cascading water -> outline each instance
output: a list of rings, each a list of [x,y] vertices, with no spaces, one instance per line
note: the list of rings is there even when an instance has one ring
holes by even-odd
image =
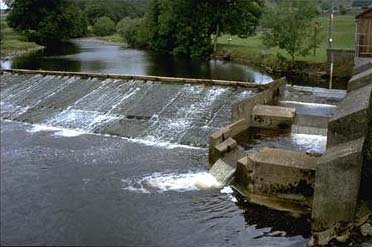
[[[77,130],[87,133],[107,134],[138,139],[144,142],[161,143],[170,143],[197,146],[206,146],[206,141],[209,133],[230,121],[231,107],[234,101],[255,92],[255,90],[214,87],[199,85],[164,84],[148,81],[128,81],[90,78],[86,79],[74,77],[12,74],[4,73],[4,81],[2,81],[1,102],[2,110],[1,114],[2,118],[53,127]]]

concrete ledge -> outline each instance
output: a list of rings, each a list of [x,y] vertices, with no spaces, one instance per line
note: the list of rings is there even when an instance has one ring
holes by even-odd
[[[353,76],[348,83],[348,92],[356,90],[370,84],[372,84],[372,68],[369,69],[364,71],[360,73]]]
[[[145,76],[131,75],[119,74],[95,73],[75,72],[53,71],[37,70],[15,69],[0,69],[0,73],[7,72],[11,73],[34,74],[50,75],[69,76],[74,76],[86,78],[105,78],[128,80],[158,81],[165,84],[167,83],[178,84],[198,84],[222,86],[233,87],[254,88],[258,88],[259,90],[263,90],[271,88],[273,86],[270,84],[275,84],[274,81],[267,84],[259,84],[251,82],[233,81],[220,80],[204,79],[180,78],[167,77],[153,76]]]
[[[230,138],[228,138],[228,139],[221,143],[215,146],[215,148],[221,155],[227,152],[229,152],[236,148],[237,148],[237,143],[234,139]]]
[[[294,121],[296,113],[296,109],[292,108],[288,108],[275,106],[263,105],[255,105],[252,111],[251,120],[251,126],[253,127],[271,129],[290,129],[290,128]]]
[[[326,152],[319,160],[316,172],[315,187],[312,216],[313,220],[312,229],[315,232],[320,232],[332,228],[335,223],[353,222],[357,202],[360,183],[362,163],[362,151],[364,138],[359,139],[328,148]]]
[[[296,204],[307,207],[311,206],[311,200],[313,193],[313,186],[315,174],[315,170],[318,158],[305,153],[279,149],[265,148],[259,152],[239,160],[237,166],[235,184],[239,185],[241,191],[245,191],[245,196],[251,197],[254,195],[273,199],[271,200],[284,202],[291,205]]]
[[[363,63],[359,64],[358,66],[354,67],[353,71],[353,75],[355,75],[365,71],[369,69],[372,69],[372,58],[370,61]]]

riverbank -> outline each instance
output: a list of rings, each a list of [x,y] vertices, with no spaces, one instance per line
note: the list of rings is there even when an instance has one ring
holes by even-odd
[[[218,48],[216,57],[220,59],[227,59],[231,61],[257,66],[264,69],[273,75],[284,76],[288,77],[289,79],[294,78],[303,81],[312,86],[327,86],[329,79],[329,65],[327,61],[327,28],[328,18],[324,17],[319,17],[316,21],[320,24],[319,35],[321,41],[317,49],[307,56],[296,56],[294,64],[291,62],[288,54],[284,51],[277,48],[268,48],[263,45],[260,32],[253,36],[246,38],[240,38],[236,36],[222,35],[218,40]],[[334,23],[334,47],[341,49],[353,49],[355,40],[355,21],[354,16],[336,16]],[[337,67],[333,77],[336,84],[336,88],[346,88],[346,82],[350,79],[351,74],[344,72],[346,68],[341,68],[337,72]],[[349,71],[351,73],[351,67]]]
[[[1,59],[2,59],[6,60],[16,56],[20,56],[25,54],[27,53],[34,52],[38,50],[45,48],[33,42],[29,42],[25,36],[16,32],[11,28],[8,26],[5,20],[1,20],[1,50],[0,48]]]
[[[104,44],[118,45],[121,46],[128,47],[128,46],[124,39],[118,34],[112,34],[114,35],[104,36],[92,36],[78,39],[81,40],[86,40],[98,42]]]

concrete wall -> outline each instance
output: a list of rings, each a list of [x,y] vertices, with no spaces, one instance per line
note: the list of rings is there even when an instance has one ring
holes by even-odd
[[[229,144],[224,145],[226,149],[222,152],[216,149],[216,146],[224,142],[230,138],[234,138],[251,127],[251,117],[254,107],[259,104],[266,104],[275,103],[279,98],[279,96],[284,94],[286,82],[285,78],[281,78],[270,83],[267,87],[257,94],[241,101],[233,105],[232,114],[233,123],[213,133],[209,137],[209,163],[210,167],[227,152],[228,152]]]
[[[315,185],[312,214],[312,231],[313,235],[312,244],[328,244],[329,241],[335,238],[340,239],[340,236],[347,238],[351,228],[353,228],[358,203],[361,198],[360,191],[371,193],[372,166],[371,157],[371,145],[372,127],[371,122],[372,108],[372,79],[371,74],[372,70],[367,66],[365,70],[358,68],[355,71],[359,72],[349,81],[348,88],[348,93],[343,101],[338,105],[336,113],[330,120],[328,127],[328,133],[327,148],[326,152],[319,160],[316,171]]]

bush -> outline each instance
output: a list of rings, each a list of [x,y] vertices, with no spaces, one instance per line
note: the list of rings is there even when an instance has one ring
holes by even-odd
[[[108,17],[100,17],[93,26],[93,33],[98,36],[105,36],[114,34],[115,30],[115,23]]]
[[[124,39],[128,44],[129,45],[133,47],[142,47],[146,45],[146,39],[143,34],[143,19],[141,18],[136,18],[132,19],[127,17],[127,18],[122,19],[117,25],[116,30]]]

